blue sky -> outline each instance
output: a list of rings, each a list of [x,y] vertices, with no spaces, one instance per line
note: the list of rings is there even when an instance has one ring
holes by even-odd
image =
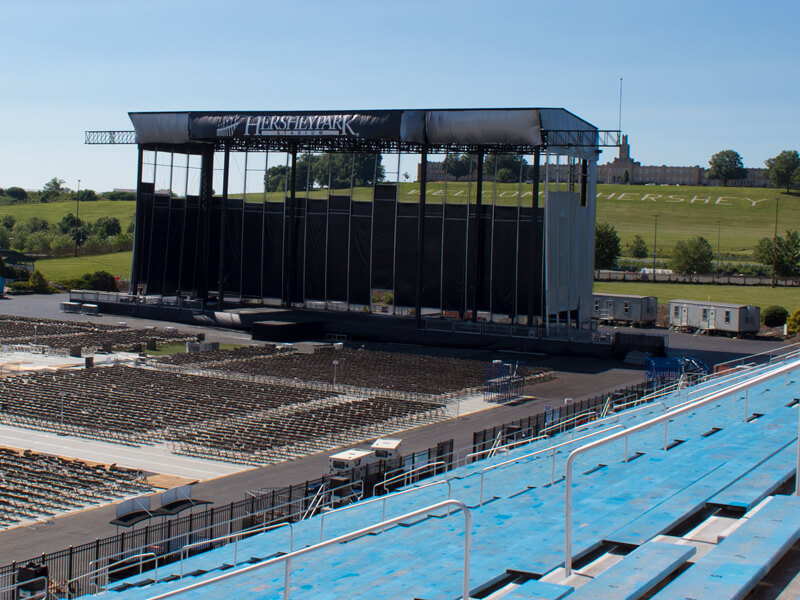
[[[132,129],[126,112],[144,110],[240,110],[563,106],[603,129],[617,127],[619,78],[624,77],[622,128],[629,135],[634,158],[645,164],[706,165],[711,153],[732,147],[742,155],[746,166],[763,166],[763,161],[785,149],[800,148],[800,123],[797,114],[800,80],[794,40],[800,23],[800,3],[794,2],[603,2],[486,2],[400,1],[206,2],[202,0],[74,1],[0,0],[0,74],[4,82],[0,103],[0,188],[15,185],[37,190],[54,175],[66,180],[66,186],[105,190],[135,186],[136,164],[134,147],[83,146],[84,129]]]

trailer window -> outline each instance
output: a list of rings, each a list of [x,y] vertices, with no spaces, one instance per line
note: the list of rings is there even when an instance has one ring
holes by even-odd
[[[677,317],[679,316],[680,312],[680,307],[676,305],[675,307],[674,305],[674,316]]]
[[[725,311],[724,314],[724,323],[726,324],[730,324],[731,322],[731,311]]]
[[[342,469],[346,467],[346,465],[344,461],[340,461],[336,460],[338,461],[333,461],[333,467],[336,469]]]
[[[600,309],[600,302],[599,300],[595,300],[594,303],[594,308],[596,311]]]
[[[706,308],[702,309],[702,318],[703,320],[707,320],[708,318],[708,309],[704,309]]]
[[[624,309],[624,313],[629,313],[629,302],[624,302],[623,309]]]

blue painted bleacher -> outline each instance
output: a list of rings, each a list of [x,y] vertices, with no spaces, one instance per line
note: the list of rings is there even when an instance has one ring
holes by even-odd
[[[709,505],[751,507],[775,490],[793,474],[797,432],[797,406],[787,406],[791,393],[782,378],[749,391],[748,412],[765,415],[748,423],[744,418],[743,395],[727,398],[675,419],[668,427],[668,441],[684,440],[665,452],[663,427],[656,426],[629,439],[628,456],[637,458],[626,463],[622,440],[592,451],[577,460],[573,482],[573,551],[576,559],[612,542],[640,547],[620,563],[646,565],[629,581],[632,595],[654,581],[659,574],[686,562],[687,547],[664,548],[651,540]],[[563,564],[564,531],[563,470],[567,455],[584,441],[556,452],[555,485],[550,485],[553,461],[549,452],[486,472],[483,507],[479,505],[480,471],[485,468],[616,424],[631,425],[664,413],[662,406],[628,415],[624,413],[570,432],[470,465],[466,477],[461,469],[450,472],[451,495],[472,507],[472,588],[514,571],[538,578]],[[450,598],[459,597],[463,556],[463,516],[458,512],[447,517],[441,510],[436,516],[395,527],[297,559],[292,566],[292,597],[317,599],[349,597]],[[780,536],[769,527],[771,515],[781,519],[786,533],[778,552],[800,536],[800,523],[786,515],[796,503],[778,497],[657,596],[705,577],[712,582],[717,570],[696,569],[714,553],[723,558],[747,534],[769,530],[773,540]],[[279,565],[258,569],[192,592],[192,598],[216,598],[220,594],[242,598],[274,598],[283,588],[283,568]],[[234,563],[231,545],[188,558],[183,573],[198,572],[198,576],[112,593],[121,600],[146,598],[236,570],[220,568]],[[324,540],[381,521],[383,499],[325,515]],[[238,563],[290,551],[286,527],[239,541]],[[395,517],[447,498],[448,485],[438,484],[386,499],[386,518]],[[510,598],[550,598],[566,588],[531,579],[504,596]],[[763,574],[778,553],[753,554],[751,574],[741,578],[725,573],[722,578],[741,590]],[[294,523],[295,550],[320,541],[321,516]],[[601,585],[615,585],[615,567],[573,593],[552,598],[582,598]],[[159,567],[160,581],[180,572],[178,563]],[[660,400],[671,406],[686,400],[685,389]],[[135,584],[153,575],[147,572],[121,583]],[[664,555],[650,561],[638,558],[651,552]],[[721,390],[724,382],[706,387]]]

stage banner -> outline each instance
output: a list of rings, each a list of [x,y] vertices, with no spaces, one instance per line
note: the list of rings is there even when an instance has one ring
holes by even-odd
[[[189,124],[189,138],[195,140],[209,140],[222,138],[297,137],[346,137],[367,139],[400,140],[401,111],[327,112],[295,112],[287,113],[275,112],[210,114],[190,113]]]

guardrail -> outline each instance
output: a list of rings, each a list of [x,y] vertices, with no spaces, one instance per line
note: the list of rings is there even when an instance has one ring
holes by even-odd
[[[105,576],[105,582],[99,585],[96,581],[91,583],[96,589],[102,586],[106,586],[104,591],[108,592],[109,578],[110,573],[120,570],[112,568],[120,565],[129,567],[132,560],[139,558],[139,569],[141,574],[144,563],[142,559],[146,557],[154,559],[154,578],[157,582],[158,562],[158,556],[152,552],[145,552],[147,553],[136,554],[81,575],[65,582],[67,597],[73,598],[70,588],[72,584],[83,579],[103,573]],[[89,563],[90,567],[94,563],[98,562],[105,559],[98,559]]]
[[[387,527],[392,526],[417,516],[428,514],[441,508],[447,507],[449,512],[451,507],[456,507],[463,512],[465,521],[464,546],[464,564],[462,582],[462,600],[469,600],[469,591],[471,540],[471,514],[469,509],[463,502],[453,499],[449,499],[411,512],[355,531],[305,548],[246,567],[237,571],[231,572],[153,597],[149,600],[161,600],[191,592],[200,588],[211,585],[282,562],[285,563],[283,598],[286,600],[290,599],[291,581],[291,565],[293,559],[322,549],[337,544],[349,541],[363,536],[367,534],[384,531]]]
[[[40,576],[35,578],[21,582],[18,582],[10,586],[0,588],[0,594],[11,591],[16,591],[15,598],[19,597],[19,588],[22,586],[29,586],[35,582],[41,580],[43,580],[45,584],[45,588],[40,592],[36,592],[29,596],[24,596],[25,600],[47,600],[49,593],[49,576]]]
[[[434,476],[436,466],[442,466],[447,467],[447,463],[444,461],[435,461],[435,462],[417,467],[409,471],[403,471],[402,468],[389,471],[386,475],[400,471],[402,471],[399,474],[389,478],[385,477],[383,481],[376,483],[373,487],[373,491],[372,496],[377,496],[376,491],[379,486],[383,487],[384,491],[388,491],[386,487],[387,484],[395,481],[402,480],[404,481],[403,486],[408,485],[408,477],[418,472],[424,471],[434,466]]]
[[[484,478],[485,473],[491,470],[548,452],[553,451],[553,464],[551,478],[551,486],[554,482],[555,458],[555,450],[561,447],[566,446],[590,437],[616,429],[620,428],[625,429],[624,425],[619,424],[608,428],[553,446],[551,446],[545,449],[511,459],[507,461],[486,467],[481,471],[480,480],[479,506],[483,506]],[[627,462],[627,445],[626,443],[625,456]]]
[[[572,575],[572,471],[575,458],[581,454],[624,437],[627,446],[629,436],[663,422],[667,423],[675,417],[692,411],[702,406],[725,398],[751,388],[760,383],[788,373],[800,368],[800,360],[757,376],[743,383],[739,383],[710,394],[703,398],[688,402],[661,415],[617,433],[612,434],[607,437],[589,443],[572,451],[567,458],[565,469],[565,499],[564,503],[565,527],[565,547],[564,552],[565,578]],[[796,473],[800,473],[800,443],[798,447],[797,468]],[[795,495],[800,495],[800,477],[797,477]],[[800,440],[800,417],[798,423],[798,436]]]
[[[293,523],[282,523],[280,524],[267,526],[250,530],[246,530],[209,540],[196,542],[182,547],[180,553],[180,570],[179,579],[183,579],[184,571],[184,556],[190,548],[203,546],[227,539],[234,538],[234,567],[238,565],[238,544],[239,538],[248,535],[269,531],[288,526],[290,529],[290,552],[293,551],[294,531]]]
[[[448,479],[444,479],[429,483],[424,485],[411,488],[390,494],[374,498],[354,504],[342,507],[326,512],[320,513],[320,543],[324,538],[324,526],[325,516],[344,511],[356,507],[361,507],[378,501],[382,501],[382,520],[385,519],[386,505],[386,500],[405,494],[413,492],[430,487],[443,484],[447,485],[448,491],[448,500],[450,500],[451,492],[451,484]]]

